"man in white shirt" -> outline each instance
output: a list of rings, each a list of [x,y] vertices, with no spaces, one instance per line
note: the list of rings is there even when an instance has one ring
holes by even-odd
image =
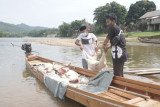
[[[92,33],[88,33],[88,31],[86,27],[87,26],[82,26],[81,28],[80,26],[80,31],[81,33],[77,38],[75,42],[76,45],[80,47],[80,49],[86,51],[87,54],[91,56],[97,55],[96,54],[97,50],[98,52],[98,48],[97,43],[98,45],[97,37]],[[82,54],[82,65],[84,69],[88,69],[88,65],[85,58],[84,54]],[[96,45],[94,45],[94,42],[96,42]],[[81,40],[81,45],[80,43]]]

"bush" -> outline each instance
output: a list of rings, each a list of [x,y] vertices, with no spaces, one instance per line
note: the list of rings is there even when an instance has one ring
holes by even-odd
[[[138,28],[138,24],[136,23],[137,24],[132,23],[126,26],[126,31],[129,32],[135,32],[139,30]]]
[[[140,22],[138,28],[140,31],[146,31],[147,29],[147,23],[143,22]]]

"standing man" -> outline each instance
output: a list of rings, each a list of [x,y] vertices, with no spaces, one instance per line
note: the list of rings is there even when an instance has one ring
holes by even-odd
[[[92,33],[88,33],[88,31],[86,27],[87,26],[81,26],[83,27],[79,27],[81,28],[79,29],[81,33],[77,38],[75,42],[76,45],[79,46],[80,49],[86,51],[87,54],[91,56],[97,55],[96,54],[96,53],[98,50],[97,42],[98,44],[97,39],[97,37]],[[84,55],[82,52],[82,65],[84,69],[88,69],[88,65]],[[94,42],[96,42],[96,45],[94,45]],[[80,42],[81,40],[81,44]]]
[[[111,49],[112,47],[111,51],[112,55],[113,67],[114,75],[118,76],[122,76],[123,78],[123,71],[124,63],[128,58],[126,47],[126,41],[123,33],[119,26],[116,24],[117,18],[117,17],[114,13],[110,13],[106,18],[106,23],[109,28],[108,34],[103,44],[104,48],[106,46],[109,41],[110,41],[111,45]],[[114,37],[119,36],[119,39],[118,39]]]

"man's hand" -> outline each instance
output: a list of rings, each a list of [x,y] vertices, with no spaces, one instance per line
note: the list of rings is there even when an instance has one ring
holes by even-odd
[[[112,45],[104,44],[103,47],[105,54],[111,46]]]
[[[83,48],[84,47],[80,46],[80,49],[83,50]]]
[[[75,42],[76,45],[80,47],[81,50],[83,50],[83,48],[81,44],[80,45],[80,40],[77,39]]]
[[[95,48],[95,52],[99,52],[97,51],[99,50],[97,46]]]

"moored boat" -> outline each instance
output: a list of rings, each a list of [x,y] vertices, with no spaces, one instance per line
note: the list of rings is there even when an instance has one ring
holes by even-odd
[[[138,39],[140,42],[147,43],[160,44],[160,36],[151,36],[149,37],[139,37]]]

